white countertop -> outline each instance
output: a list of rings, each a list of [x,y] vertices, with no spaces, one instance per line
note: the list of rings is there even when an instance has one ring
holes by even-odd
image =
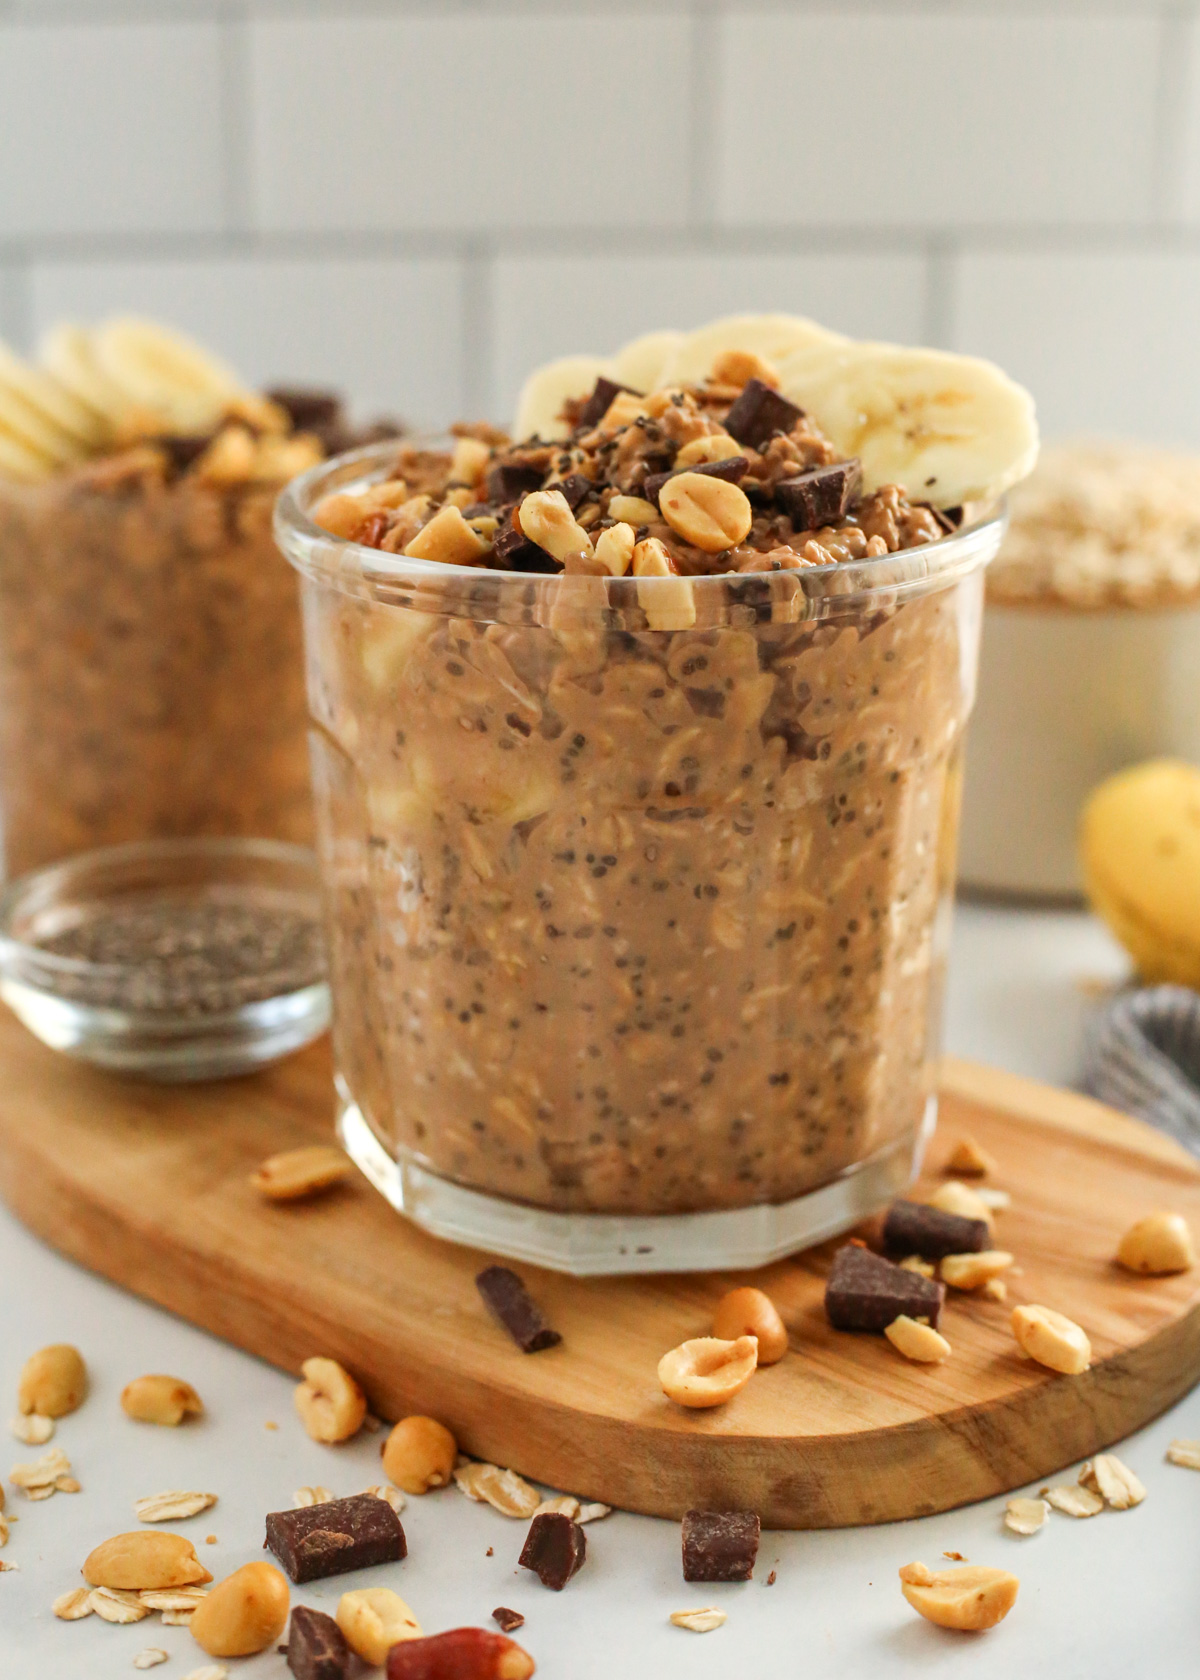
[[[453,1491],[409,1501],[404,1517],[411,1555],[406,1563],[297,1589],[293,1599],[332,1611],[341,1592],[354,1585],[393,1585],[430,1632],[470,1622],[489,1626],[493,1607],[508,1604],[528,1616],[519,1638],[535,1656],[543,1680],[775,1680],[873,1680],[910,1675],[1005,1680],[1021,1674],[1106,1680],[1144,1673],[1165,1680],[1200,1672],[1196,1582],[1200,1577],[1200,1475],[1164,1463],[1165,1444],[1175,1435],[1200,1437],[1199,1389],[1120,1450],[1149,1488],[1142,1507],[1081,1522],[1055,1514],[1039,1534],[1022,1540],[1001,1529],[1002,1499],[938,1517],[872,1529],[765,1534],[752,1584],[690,1587],[680,1578],[678,1525],[618,1514],[590,1527],[587,1566],[562,1595],[549,1593],[515,1564],[525,1528]],[[20,1365],[31,1350],[57,1339],[77,1343],[93,1373],[92,1397],[56,1432],[84,1491],[32,1504],[11,1488],[8,1509],[20,1516],[0,1557],[20,1568],[0,1578],[0,1680],[101,1680],[133,1674],[133,1656],[150,1645],[168,1650],[170,1662],[150,1672],[177,1680],[209,1662],[184,1628],[55,1621],[49,1604],[79,1580],[79,1564],[97,1541],[135,1525],[132,1500],[171,1487],[218,1492],[217,1507],[173,1528],[191,1537],[217,1577],[260,1555],[264,1512],[287,1505],[296,1486],[324,1483],[341,1496],[378,1481],[378,1436],[330,1450],[309,1441],[292,1411],[293,1380],[64,1262],[0,1210],[0,1393],[10,1411]],[[1005,911],[968,906],[958,910],[946,1032],[950,1051],[1065,1083],[1075,1075],[1088,981],[1115,979],[1125,964],[1103,931],[1084,915]],[[947,1633],[923,1621],[902,1600],[895,1571],[913,1558],[937,1566],[945,1549],[1016,1571],[1022,1582],[1019,1602],[1002,1627],[980,1637]],[[149,1370],[190,1379],[208,1405],[205,1419],[175,1431],[133,1424],[118,1409],[122,1384]],[[669,1611],[712,1603],[729,1611],[724,1628],[699,1636],[668,1625]],[[228,1665],[231,1677],[284,1677],[285,1658],[273,1652]],[[38,1452],[9,1439],[10,1463]]]

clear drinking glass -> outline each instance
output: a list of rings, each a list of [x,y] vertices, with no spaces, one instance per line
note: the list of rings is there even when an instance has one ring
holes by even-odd
[[[322,495],[387,477],[395,446],[359,451],[299,478],[280,499],[275,527],[284,552],[301,573],[319,839],[326,893],[343,1142],[381,1191],[419,1223],[440,1235],[576,1273],[752,1266],[820,1239],[875,1210],[911,1180],[932,1116],[964,730],[973,695],[983,577],[1004,523],[995,511],[938,543],[862,563],[746,576],[622,579],[516,574],[410,560],[329,536],[307,516]]]
[[[0,478],[0,796],[4,873],[10,878],[69,855],[119,842],[180,836],[253,836],[310,843],[312,834],[301,628],[296,582],[271,540],[271,513],[278,485],[203,483],[192,474],[168,481],[153,452],[133,452],[33,486]]]

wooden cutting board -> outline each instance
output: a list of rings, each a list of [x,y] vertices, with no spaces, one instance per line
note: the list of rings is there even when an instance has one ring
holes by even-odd
[[[944,1510],[1042,1478],[1123,1436],[1167,1407],[1200,1378],[1200,1273],[1165,1279],[1133,1279],[1111,1262],[1118,1237],[1134,1217],[1161,1207],[1182,1210],[1200,1233],[1200,1170],[1175,1144],[1089,1100],[966,1063],[946,1066],[934,1166],[967,1130],[998,1158],[1013,1207],[998,1216],[997,1243],[1018,1255],[1008,1307],[953,1294],[942,1319],[954,1356],[939,1368],[909,1365],[880,1337],[833,1333],[824,1321],[821,1296],[832,1244],[759,1272],[582,1280],[521,1268],[564,1340],[560,1348],[524,1357],[485,1312],[473,1284],[482,1256],[427,1236],[400,1218],[361,1178],[312,1204],[266,1205],[247,1185],[248,1173],[268,1153],[331,1135],[333,1105],[327,1047],[322,1043],[255,1077],[205,1086],[157,1087],[117,1079],[53,1054],[0,1012],[0,1189],[20,1219],[70,1257],[289,1371],[318,1351],[338,1358],[359,1377],[380,1417],[429,1412],[452,1426],[464,1449],[559,1489],[633,1510],[677,1518],[688,1507],[757,1509],[767,1527],[822,1527],[886,1521]],[[791,1333],[792,1350],[723,1409],[687,1414],[663,1398],[654,1376],[659,1355],[686,1338],[709,1333],[713,1303],[728,1286],[751,1277],[773,1296]],[[1085,1325],[1098,1359],[1082,1378],[1057,1377],[1022,1358],[1007,1326],[1011,1304],[1030,1300],[1057,1308]]]

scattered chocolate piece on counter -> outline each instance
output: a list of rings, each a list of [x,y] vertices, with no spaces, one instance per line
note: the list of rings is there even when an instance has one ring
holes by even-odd
[[[769,1574],[766,1580],[766,1586],[773,1586],[777,1579],[777,1574],[776,1570],[772,1569]]]
[[[299,1680],[346,1680],[353,1666],[352,1653],[340,1628],[331,1616],[304,1606],[295,1606],[292,1611],[286,1650],[288,1668]]]
[[[760,1540],[761,1524],[757,1514],[750,1512],[708,1512],[692,1510],[685,1514],[682,1524],[683,1578],[689,1582],[745,1581],[752,1578]]]
[[[561,493],[574,513],[593,486],[591,480],[581,473],[573,473],[548,487]]]
[[[683,471],[687,471],[736,483],[743,477],[748,469],[749,463],[747,457],[738,455],[714,462],[698,464],[665,472],[648,475],[641,486],[644,497],[657,505],[661,491],[667,482]]]
[[[849,1243],[837,1251],[826,1286],[825,1309],[830,1325],[837,1329],[881,1332],[898,1317],[927,1318],[934,1329],[946,1294],[944,1285],[893,1263],[865,1248]]]
[[[489,1558],[494,1556],[494,1546],[489,1546],[486,1551],[485,1556]]]
[[[599,423],[618,394],[625,392],[636,396],[641,394],[628,387],[601,376],[597,380],[591,394],[578,410],[575,416],[575,428],[591,428]]]
[[[890,1251],[935,1260],[950,1254],[981,1252],[989,1247],[991,1238],[987,1222],[981,1219],[972,1219],[900,1198],[890,1206],[883,1229],[883,1245]]]
[[[563,1337],[548,1325],[540,1308],[528,1293],[521,1278],[509,1268],[495,1265],[486,1268],[476,1276],[476,1284],[484,1301],[524,1353],[533,1353],[560,1344]]]
[[[861,465],[857,457],[813,468],[792,478],[780,481],[775,488],[776,501],[797,531],[817,529],[840,522],[861,494],[862,478]]]
[[[740,443],[758,450],[778,431],[789,432],[803,416],[803,411],[758,378],[750,378],[728,411],[724,422],[725,430]]]
[[[583,1527],[561,1512],[544,1512],[533,1519],[519,1558],[519,1565],[536,1573],[543,1585],[560,1592],[586,1561],[586,1537]]]
[[[388,1653],[386,1665],[387,1680],[526,1680],[534,1673],[535,1665],[528,1653],[505,1635],[474,1627],[462,1627],[429,1637],[401,1641],[393,1645]]]
[[[402,1561],[408,1553],[401,1521],[389,1503],[371,1494],[363,1494],[267,1515],[265,1547],[272,1551],[294,1583],[301,1583],[385,1562]]]
[[[486,471],[485,484],[489,498],[496,503],[518,502],[524,494],[542,489],[545,474],[542,467],[518,460],[512,461],[496,460]]]
[[[497,1607],[492,1613],[494,1619],[504,1633],[511,1633],[524,1625],[526,1619],[521,1613],[506,1607]]]

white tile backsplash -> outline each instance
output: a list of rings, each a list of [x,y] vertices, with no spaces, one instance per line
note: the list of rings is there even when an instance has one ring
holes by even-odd
[[[780,310],[812,316],[852,335],[918,340],[923,336],[926,272],[921,255],[799,255],[524,258],[505,259],[496,264],[493,308],[494,346],[491,410],[499,419],[508,416],[525,373],[540,361],[577,351],[608,353],[639,333],[663,326],[692,327],[728,313]]]
[[[222,226],[221,93],[218,26],[211,21],[171,23],[15,24],[0,27],[0,238],[53,234],[196,233]]]
[[[1035,393],[1044,434],[1129,436],[1169,445],[1200,445],[1200,253],[1164,252],[970,256],[961,260],[954,347],[992,357]]]
[[[462,272],[457,262],[439,260],[337,259],[322,261],[280,259],[237,259],[207,262],[49,263],[36,265],[32,275],[32,314],[36,332],[62,316],[94,318],[127,308],[175,322],[221,353],[247,378],[263,384],[306,381],[336,385],[351,395],[360,415],[384,410],[401,414],[414,423],[445,423],[463,413]]]
[[[1155,18],[1049,17],[1000,10],[1001,16],[763,13],[722,19],[717,203],[724,224],[963,227],[991,223],[1117,223],[1142,217],[1151,192],[1158,30]]]
[[[260,225],[270,229],[465,229],[567,225],[681,225],[687,214],[689,30],[686,18],[646,16],[518,16],[499,19],[474,15],[262,21],[251,26],[254,171]]]
[[[1184,218],[1193,223],[1200,223],[1200,17],[1194,16],[1185,24],[1182,78],[1185,90],[1183,123],[1180,137],[1181,155],[1178,172],[1181,189],[1181,208]]]

